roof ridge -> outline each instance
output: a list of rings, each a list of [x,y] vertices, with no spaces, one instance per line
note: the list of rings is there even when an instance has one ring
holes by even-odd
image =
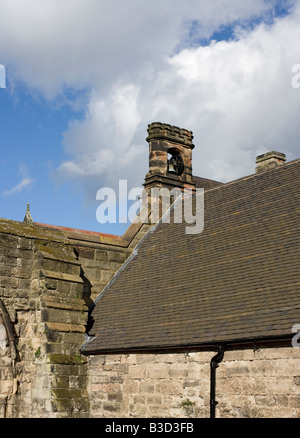
[[[85,234],[106,236],[110,237],[121,238],[122,236],[105,233],[94,231],[69,227],[57,225],[41,223],[35,222],[35,225],[45,228],[57,229],[57,230],[74,232],[75,233],[81,233]]]
[[[218,189],[223,188],[232,184],[234,184],[240,181],[245,181],[248,179],[252,178],[259,177],[266,174],[267,173],[274,172],[285,169],[287,167],[291,165],[293,165],[299,162],[300,164],[300,158],[293,160],[279,166],[275,168],[266,170],[265,171],[244,176],[228,182],[222,183],[218,186],[207,189],[204,191],[210,191]]]
[[[197,178],[208,181],[215,182],[220,184],[224,184],[223,183],[214,179],[209,178],[205,177],[197,176],[199,175],[194,175],[193,178]]]

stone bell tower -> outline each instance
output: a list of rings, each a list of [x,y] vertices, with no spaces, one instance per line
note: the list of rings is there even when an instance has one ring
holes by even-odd
[[[148,192],[154,187],[165,187],[169,189],[176,187],[182,190],[186,189],[195,190],[195,185],[193,181],[192,170],[192,149],[194,148],[193,139],[193,135],[191,131],[167,124],[156,122],[148,125],[148,135],[147,140],[149,144],[149,170],[145,178],[144,187]]]

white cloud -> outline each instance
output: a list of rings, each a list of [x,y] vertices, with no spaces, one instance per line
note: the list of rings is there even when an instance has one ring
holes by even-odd
[[[65,135],[65,146],[74,158],[67,166],[77,165],[77,175],[83,174],[96,177],[98,186],[104,180],[127,178],[137,185],[143,182],[148,160],[146,138],[147,122],[160,121],[191,129],[194,133],[196,147],[193,152],[193,166],[194,174],[225,181],[231,180],[254,172],[256,155],[273,149],[285,152],[289,160],[299,157],[299,142],[300,129],[297,119],[300,109],[300,91],[291,86],[291,66],[300,61],[300,6],[294,13],[269,25],[262,24],[251,31],[241,32],[238,28],[236,38],[231,41],[212,42],[209,46],[184,49],[167,60],[155,74],[138,78],[134,84],[116,84],[104,98],[100,90],[94,89],[86,118],[83,122],[72,123]]]
[[[10,189],[3,192],[3,195],[14,195],[19,193],[25,189],[25,188],[29,188],[33,183],[34,181],[32,178],[28,177],[23,177],[23,178],[20,183],[19,183]]]
[[[63,142],[66,150],[73,156],[73,160],[63,162],[57,171],[61,178],[80,178],[84,180],[93,179],[98,188],[101,182],[111,186],[117,184],[118,176],[125,172],[126,177],[130,180],[129,170],[143,154],[145,159],[147,153],[145,149],[134,144],[134,136],[141,122],[141,118],[137,106],[139,95],[139,89],[133,85],[115,86],[105,101],[95,90],[88,106],[85,120],[81,122],[75,121],[70,123],[69,128],[64,134]]]
[[[82,180],[92,198],[101,186],[114,184],[117,180],[127,178],[134,185],[141,184],[147,170],[148,160],[147,145],[145,141],[147,124],[153,121],[166,122],[193,130],[196,144],[193,154],[194,174],[224,180],[229,180],[254,171],[256,155],[272,148],[286,152],[290,159],[299,156],[298,149],[299,127],[297,119],[300,104],[299,91],[291,87],[291,66],[300,62],[299,40],[300,34],[299,5],[290,16],[276,20],[271,25],[261,25],[251,31],[238,29],[233,41],[215,42],[205,47],[197,45],[197,38],[208,37],[222,25],[242,21],[271,11],[274,1],[257,1],[219,0],[214,2],[171,0],[144,2],[133,0],[104,2],[99,0],[67,0],[63,2],[56,0],[1,0],[0,50],[14,80],[20,81],[51,99],[68,87],[89,88],[89,99],[84,119],[70,122],[68,130],[64,134],[63,146],[70,157],[58,168],[58,175],[62,178]],[[193,22],[193,34],[189,33]]]
[[[170,72],[174,85],[179,88],[173,95],[180,96],[177,104],[186,109],[188,116],[182,118],[194,130],[198,146],[194,154],[194,167],[201,173],[219,179],[228,180],[254,172],[254,162],[256,154],[275,149],[286,153],[289,160],[299,157],[299,140],[300,128],[296,118],[300,108],[300,94],[291,85],[291,68],[300,58],[300,48],[298,42],[300,38],[300,10],[299,5],[293,15],[276,21],[272,26],[260,25],[250,33],[241,35],[234,41],[213,43],[208,47],[200,47],[196,49],[187,49],[170,59]]]
[[[98,85],[103,92],[121,77],[135,79],[148,68],[154,71],[161,65],[163,57],[169,56],[176,48],[189,40],[189,31],[191,22],[198,23],[193,32],[203,37],[208,35],[220,26],[238,19],[243,20],[268,10],[274,1],[266,3],[262,0],[217,0],[213,2],[172,0],[144,2],[137,0],[87,0],[83,2],[79,0],[17,0],[1,0],[0,31],[0,50],[4,61],[10,68],[10,75],[16,80],[20,80],[28,86],[36,89],[48,97],[53,97],[66,86],[82,87]]]
[[[25,189],[26,188],[30,188],[34,182],[34,180],[28,176],[28,168],[26,164],[24,163],[20,163],[19,168],[19,172],[18,172],[21,176],[21,182],[17,184],[10,189],[3,192],[2,194],[5,195],[14,195],[19,193]]]

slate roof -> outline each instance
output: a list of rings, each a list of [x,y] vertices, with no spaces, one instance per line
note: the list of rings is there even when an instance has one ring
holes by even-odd
[[[205,214],[204,229],[202,233],[193,235],[185,233],[186,224],[162,223],[146,235],[137,248],[137,253],[130,258],[99,297],[92,314],[95,321],[91,333],[97,335],[83,346],[83,353],[92,353],[179,348],[219,343],[230,343],[291,335],[292,326],[300,321],[300,159],[262,173],[252,175],[205,191]]]
[[[223,183],[213,180],[196,176],[193,176],[193,180],[195,184],[196,188],[203,188],[206,190],[216,187],[222,184]]]

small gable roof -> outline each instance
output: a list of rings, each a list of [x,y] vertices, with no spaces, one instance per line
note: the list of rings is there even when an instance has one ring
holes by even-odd
[[[219,343],[230,343],[292,335],[292,325],[300,322],[300,159],[271,170],[246,177],[205,191],[204,212],[204,229],[201,234],[185,234],[186,223],[161,223],[148,233],[138,246],[135,252],[100,295],[93,311],[94,325],[91,333],[96,336],[83,345],[83,353],[120,352],[125,351],[182,348]]]

